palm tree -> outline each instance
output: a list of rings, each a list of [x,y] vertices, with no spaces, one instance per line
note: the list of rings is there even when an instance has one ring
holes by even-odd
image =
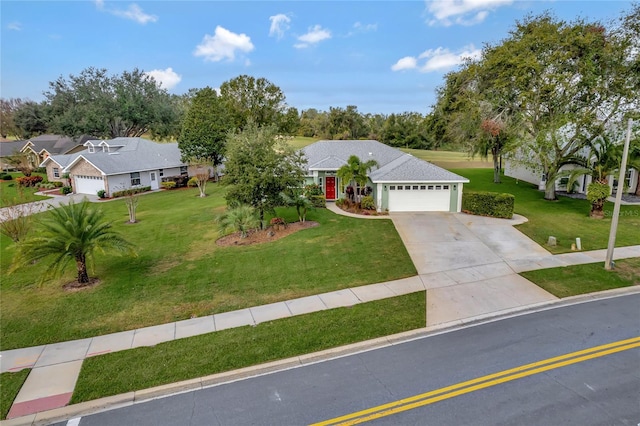
[[[377,167],[378,163],[374,160],[369,160],[363,163],[357,156],[351,155],[348,159],[346,164],[339,168],[336,175],[342,180],[343,184],[355,181],[362,189],[366,185],[368,177],[368,173],[373,167]]]
[[[103,253],[108,250],[127,252],[135,256],[132,245],[113,230],[110,222],[105,221],[102,211],[90,208],[89,202],[85,201],[76,204],[72,201],[55,209],[51,209],[49,213],[41,223],[41,229],[32,237],[17,245],[17,251],[11,271],[47,258],[51,263],[41,279],[58,276],[62,273],[71,262],[75,261],[77,272],[77,283],[82,286],[90,283],[87,268],[87,261],[93,262],[94,254],[96,250]]]
[[[246,205],[242,205],[227,211],[216,219],[216,221],[220,227],[220,233],[222,234],[230,232],[240,232],[242,238],[246,238],[249,230],[256,229],[259,227],[261,222],[257,216],[256,211],[253,207]]]
[[[295,206],[298,216],[300,222],[305,222],[308,209],[313,207],[312,202],[305,196],[300,188],[290,188],[289,193],[283,192],[280,194],[286,206]]]

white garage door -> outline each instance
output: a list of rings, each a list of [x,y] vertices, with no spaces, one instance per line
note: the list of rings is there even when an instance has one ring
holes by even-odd
[[[389,185],[389,212],[395,212],[426,211],[449,211],[450,201],[450,185],[420,184],[413,184],[409,185]]]
[[[102,177],[94,176],[81,176],[79,175],[74,177],[75,185],[75,189],[74,187],[76,193],[96,195],[97,191],[105,189],[104,185],[104,181]]]

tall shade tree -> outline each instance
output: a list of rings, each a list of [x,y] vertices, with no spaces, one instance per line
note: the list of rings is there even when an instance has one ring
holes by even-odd
[[[49,131],[50,109],[46,103],[39,103],[32,101],[25,101],[17,106],[14,112],[13,120],[19,137],[25,139],[35,136],[47,133]]]
[[[87,267],[87,263],[93,261],[94,253],[98,251],[103,253],[108,250],[135,255],[131,244],[113,230],[110,222],[105,221],[104,215],[100,210],[92,209],[87,201],[76,203],[72,201],[48,212],[46,218],[41,222],[39,230],[31,237],[17,245],[17,251],[12,264],[11,271],[31,265],[35,262],[45,260],[50,264],[41,279],[59,276],[71,263],[75,262],[77,273],[77,285],[82,286],[90,283]]]
[[[186,162],[191,160],[202,161],[210,161],[215,166],[221,164],[223,158],[227,135],[232,127],[231,117],[226,108],[223,99],[219,97],[214,89],[207,87],[197,91],[185,115],[180,135],[178,139],[178,146],[182,155],[182,161]]]
[[[170,127],[171,122],[179,118],[173,109],[166,107],[172,103],[169,95],[152,77],[137,69],[125,71],[120,75],[109,75],[107,70],[90,67],[84,70],[78,75],[70,75],[68,79],[61,77],[49,84],[49,91],[44,93],[50,107],[51,115],[50,127],[53,132],[69,136],[78,136],[82,134],[90,134],[99,137],[139,137],[155,128]]]
[[[285,140],[276,136],[276,129],[272,127],[259,127],[254,123],[249,123],[245,130],[231,134],[228,139],[224,178],[221,182],[229,187],[226,198],[229,207],[234,208],[244,204],[252,206],[258,211],[261,227],[264,227],[264,218],[265,212],[273,212],[275,207],[283,204],[281,193],[291,187],[298,187],[302,185],[304,175],[303,166],[305,162],[304,158],[300,152],[293,150]]]
[[[19,98],[8,98],[10,99],[0,98],[0,136],[6,139],[9,135],[19,139],[23,139],[22,133],[15,123],[15,111],[25,102]]]
[[[592,140],[601,134],[612,121],[620,121],[625,114],[638,108],[637,94],[640,88],[639,53],[633,49],[640,35],[637,27],[629,27],[624,16],[619,27],[608,30],[599,23],[580,20],[570,23],[558,20],[547,13],[518,22],[508,38],[498,45],[484,47],[480,64],[484,76],[490,83],[490,89],[505,97],[512,106],[510,113],[521,129],[519,151],[510,158],[528,168],[542,168],[546,182],[545,199],[555,199],[555,183],[562,166]],[[637,8],[630,13],[637,15]]]
[[[349,184],[353,182],[357,183],[361,189],[365,187],[368,177],[368,172],[374,167],[378,166],[378,163],[374,160],[369,160],[363,163],[356,155],[351,155],[348,159],[346,164],[339,168],[336,173],[343,183],[344,184]],[[358,194],[358,196],[358,202],[360,199]]]
[[[245,74],[220,84],[220,94],[232,116],[233,125],[235,129],[244,129],[250,122],[260,126],[267,126],[274,125],[280,127],[285,111],[285,96],[280,88],[265,78],[256,78]]]

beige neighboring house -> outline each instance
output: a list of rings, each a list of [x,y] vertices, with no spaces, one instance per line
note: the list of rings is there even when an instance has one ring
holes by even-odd
[[[85,149],[83,143],[93,138],[89,136],[82,136],[78,138],[73,138],[59,135],[45,134],[30,139],[17,141],[4,141],[0,142],[0,159],[2,170],[8,170],[13,167],[3,159],[19,153],[26,153],[32,166],[37,167],[48,157],[54,155],[63,155],[81,151]]]
[[[183,176],[188,176],[188,166],[181,161],[181,154],[176,143],[158,143],[137,137],[133,138],[122,137],[109,140],[87,140],[83,145],[83,150],[74,154],[48,156],[40,165],[46,169],[49,181],[66,181],[64,176],[68,173],[70,182],[74,193],[95,195],[99,191],[104,190],[108,197],[114,192],[139,187],[149,187],[153,190],[160,188],[162,181],[172,177]]]

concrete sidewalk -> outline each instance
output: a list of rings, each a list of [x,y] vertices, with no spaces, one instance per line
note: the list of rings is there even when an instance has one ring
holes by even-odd
[[[62,204],[66,204],[72,201],[76,202],[80,202],[85,199],[91,202],[95,202],[99,201],[99,197],[96,195],[78,194],[60,195],[55,195],[43,193],[35,193],[38,195],[52,197],[48,199],[32,202],[10,207],[0,208],[0,222],[11,219],[13,217],[12,210],[19,209],[29,215],[43,212],[52,207],[58,207]]]
[[[168,341],[340,307],[344,307],[420,291],[427,291],[427,327],[466,321],[470,319],[503,314],[514,310],[555,300],[553,296],[521,277],[516,272],[552,267],[604,261],[606,250],[552,255],[511,227],[524,218],[508,221],[457,214],[395,214],[390,216],[363,216],[368,219],[392,219],[411,256],[419,275],[394,281],[362,286],[229,312],[85,339],[0,352],[0,372],[14,372],[26,368],[32,369],[11,408],[8,418],[15,419],[15,424],[30,424],[36,413],[64,406],[69,403],[84,359],[102,354],[157,344]],[[640,245],[615,249],[615,258],[640,257]],[[328,208],[339,214],[362,217],[344,212],[328,202]]]

